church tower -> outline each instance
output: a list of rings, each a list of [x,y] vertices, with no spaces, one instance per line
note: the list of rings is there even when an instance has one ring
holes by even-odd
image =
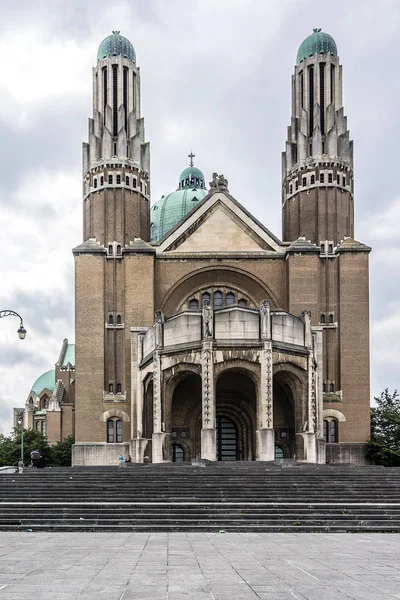
[[[292,79],[292,115],[287,137],[286,149],[283,154],[282,193],[283,215],[283,241],[292,241],[300,237],[327,248],[336,246],[347,237],[354,237],[353,176],[353,144],[350,137],[343,105],[342,88],[342,68],[339,62],[336,44],[332,37],[318,29],[314,29],[313,33],[302,42],[297,55],[297,62]]]
[[[148,290],[143,273],[152,274],[153,266],[147,264],[147,257],[151,262],[153,254],[148,243],[150,236],[150,145],[145,142],[144,121],[141,115],[140,90],[140,70],[137,65],[135,50],[130,41],[115,31],[100,44],[96,65],[93,70],[93,117],[89,119],[89,141],[83,144],[83,243],[72,251],[75,257],[76,309],[76,441],[80,443],[104,440],[105,423],[99,422],[98,412],[109,414],[107,438],[117,443],[131,438],[130,419],[130,324],[137,322],[152,324],[154,309],[151,277],[147,278]],[[141,265],[142,273],[136,262],[138,246],[144,255]],[[138,288],[147,301],[141,305],[137,298]]]

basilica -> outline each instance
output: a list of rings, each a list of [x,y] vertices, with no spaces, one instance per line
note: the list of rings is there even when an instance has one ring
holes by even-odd
[[[369,430],[369,247],[354,238],[353,147],[342,100],[342,71],[334,38],[316,28],[300,45],[292,79],[292,113],[282,160],[282,237],[278,237],[246,210],[246,198],[237,198],[229,185],[229,173],[205,176],[189,154],[189,163],[177,179],[177,189],[150,205],[150,152],[142,117],[140,73],[133,44],[116,31],[101,42],[93,72],[93,114],[89,121],[88,142],[83,144],[83,242],[74,248],[76,295],[76,334],[74,377],[74,465],[116,465],[120,454],[137,463],[212,461],[270,461],[287,458],[311,463],[340,462],[364,463]]]

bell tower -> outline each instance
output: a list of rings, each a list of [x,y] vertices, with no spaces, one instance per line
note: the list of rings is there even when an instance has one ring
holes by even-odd
[[[93,70],[93,117],[89,119],[89,142],[83,144],[83,223],[84,241],[93,238],[107,247],[111,245],[123,246],[138,237],[146,241],[149,239],[150,191],[149,173],[150,169],[150,157],[149,144],[145,142],[144,121],[140,113],[140,70],[136,64],[136,55],[133,45],[116,30],[102,42],[98,50],[97,63]]]
[[[318,29],[314,29],[313,33],[303,41],[299,49],[292,82],[292,114],[282,164],[283,241],[292,241],[302,236],[327,250],[336,246],[347,237],[354,237],[353,176],[353,147],[344,113],[342,93],[342,67],[339,63],[336,44],[332,37]]]

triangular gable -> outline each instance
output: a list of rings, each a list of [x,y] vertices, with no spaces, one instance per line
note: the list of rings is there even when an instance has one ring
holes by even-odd
[[[229,194],[222,192],[216,192],[208,196],[191,211],[182,222],[175,227],[161,242],[158,251],[163,252],[195,253],[214,252],[280,252],[284,251],[278,239],[263,226],[235,200]]]

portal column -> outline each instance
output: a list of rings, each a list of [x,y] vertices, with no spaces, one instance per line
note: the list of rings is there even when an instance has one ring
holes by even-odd
[[[216,416],[215,389],[214,382],[214,362],[213,339],[213,309],[209,300],[204,300],[202,310],[203,324],[202,361],[202,419],[201,442],[201,458],[212,461],[216,461],[216,428],[215,430]]]
[[[275,438],[273,424],[273,375],[272,344],[270,306],[268,301],[264,300],[260,302],[260,322],[261,338],[264,346],[260,352],[261,374],[261,380],[258,411],[258,428],[256,433],[257,451],[257,460],[262,461],[271,461],[275,459]]]
[[[141,376],[140,364],[143,357],[143,342],[145,333],[148,328],[142,327],[132,327],[131,330],[131,430],[130,453],[133,462],[138,463],[142,463],[147,442],[142,436],[143,400],[143,386]]]
[[[164,458],[163,447],[166,434],[163,430],[164,425],[162,421],[162,381],[161,358],[161,353],[163,346],[163,330],[164,316],[162,311],[156,311],[155,318],[155,349],[153,355],[153,424],[152,447],[152,463],[159,463],[164,462]]]
[[[305,425],[303,434],[304,442],[304,450],[305,460],[310,463],[314,463],[318,462],[317,457],[317,429],[318,425],[317,404],[317,363],[314,355],[313,338],[311,327],[311,315],[310,311],[304,311],[301,316],[304,323],[305,341],[305,346],[309,349],[308,364],[307,366],[308,370],[308,420]]]

